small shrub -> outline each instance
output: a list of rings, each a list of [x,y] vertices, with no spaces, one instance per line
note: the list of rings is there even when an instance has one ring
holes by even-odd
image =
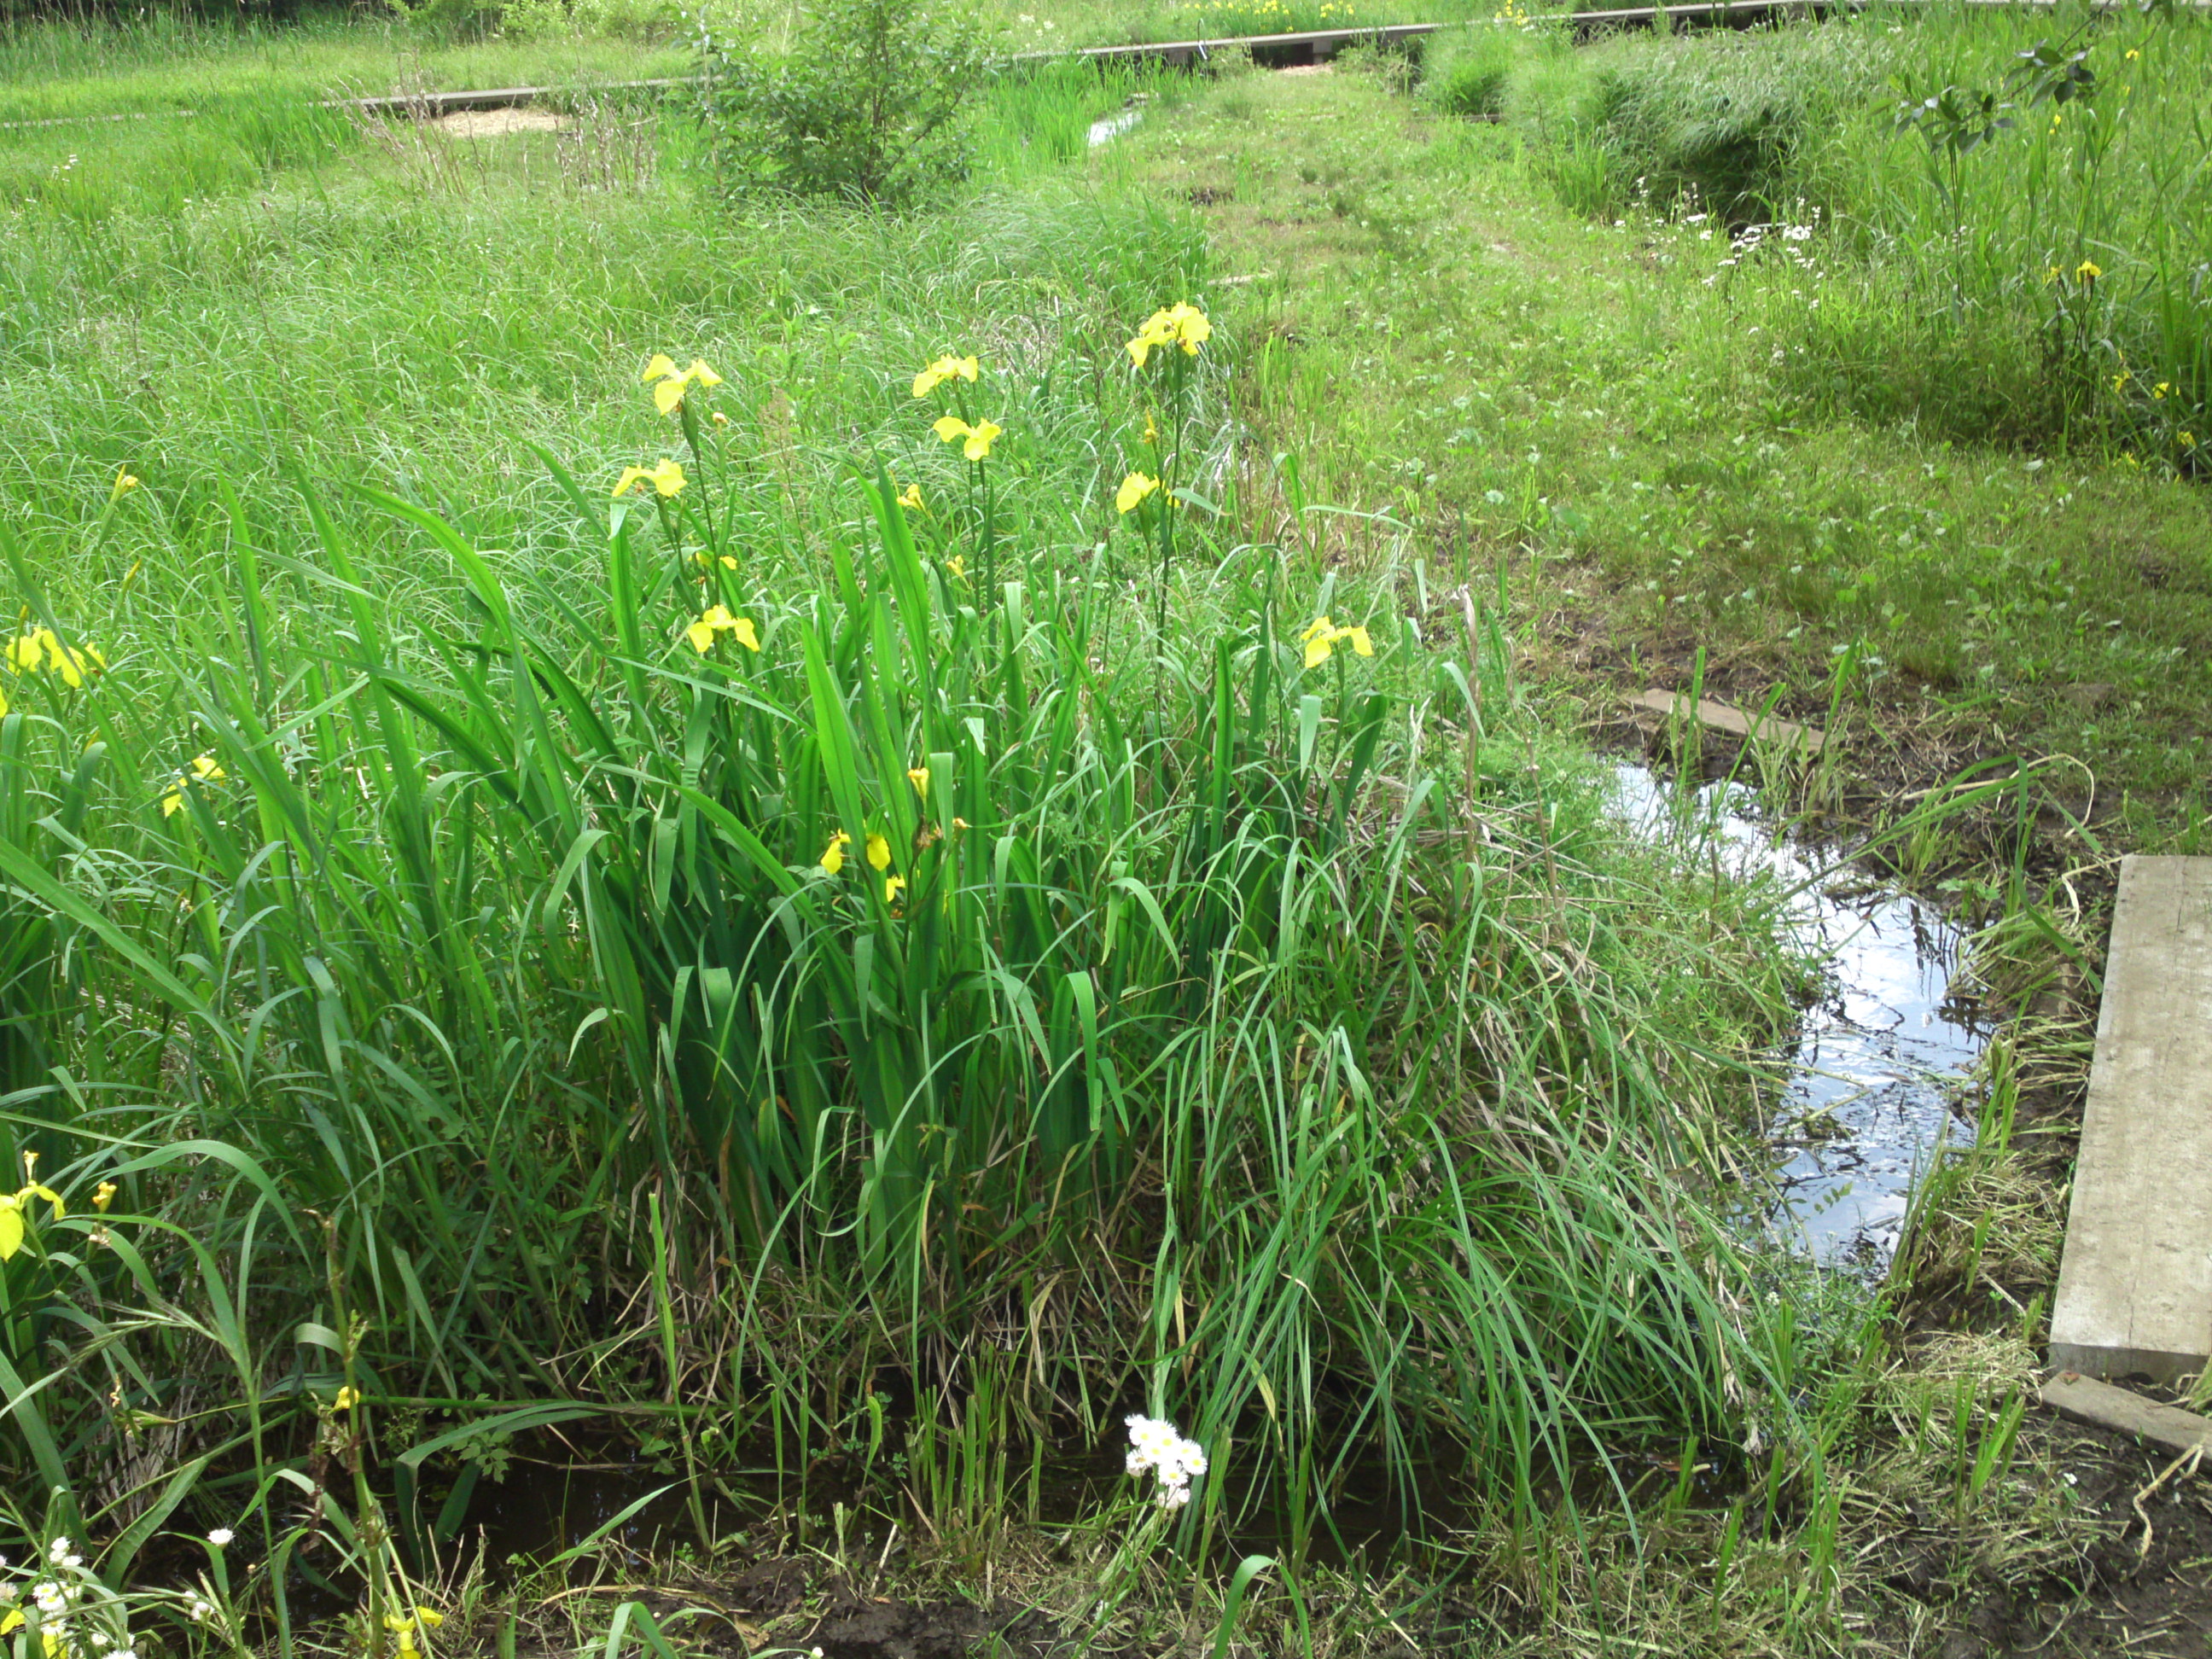
[[[1428,101],[1443,112],[1466,118],[1495,118],[1504,114],[1507,88],[1516,62],[1515,38],[1502,28],[1480,26],[1433,40],[1424,57],[1424,91]]]
[[[1337,52],[1332,63],[1338,72],[1363,76],[1374,79],[1392,91],[1401,94],[1410,91],[1419,70],[1416,59],[1405,46],[1364,39],[1347,45]]]
[[[967,98],[985,80],[990,44],[980,14],[960,3],[911,6],[896,0],[820,0],[805,14],[788,53],[776,58],[702,31],[703,112],[712,137],[714,169],[726,185],[836,196],[890,207],[907,206],[966,176],[972,142],[959,118]]]

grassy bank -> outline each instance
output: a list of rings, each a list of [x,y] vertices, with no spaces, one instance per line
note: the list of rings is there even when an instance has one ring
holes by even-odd
[[[1526,706],[1509,630],[1512,587],[1460,593],[1388,522],[1279,509],[1297,465],[1249,441],[1231,401],[1254,358],[1186,207],[1139,179],[1083,183],[1059,163],[1102,98],[1052,80],[993,94],[981,185],[919,216],[708,200],[679,125],[618,149],[647,106],[495,141],[356,131],[212,191],[119,125],[76,154],[99,206],[35,194],[0,228],[0,258],[30,320],[9,339],[0,540],[21,606],[5,688],[5,1158],[27,1170],[4,1279],[12,1524],[27,1540],[78,1540],[161,1641],[323,1645],[304,1587],[334,1584],[370,1644],[428,1638],[418,1604],[487,1637],[465,1586],[436,1582],[480,1489],[544,1448],[530,1431],[596,1419],[689,1487],[681,1523],[708,1551],[716,1481],[794,1546],[927,1534],[916,1573],[988,1577],[1039,1516],[1042,1460],[1117,1446],[1127,1410],[1171,1415],[1212,1460],[1186,1512],[1115,1482],[1064,1534],[1091,1566],[1066,1626],[1217,1616],[1219,1551],[1259,1534],[1302,1571],[1354,1486],[1530,1526],[1562,1478],[1626,1488],[1638,1454],[1758,1425],[1770,1501],[1793,1504],[1821,1452],[1796,1395],[1838,1343],[1751,1293],[1759,1265],[1729,1224],[1729,1148],[1802,972],[1771,948],[1771,895],[1725,890],[1611,823],[1602,772]],[[237,1536],[198,1592],[146,1591],[151,1545],[215,1526]],[[1188,301],[1220,319],[1155,349],[1127,349],[1156,309]],[[655,402],[655,353],[714,368]],[[947,351],[976,368],[917,392],[915,373]]]
[[[2015,1031],[1982,1080],[1977,1149],[1928,1189],[1887,1295],[1755,1249],[1740,1222],[1769,1048],[1809,981],[1776,937],[1776,894],[1720,880],[1693,820],[1657,847],[1625,834],[1583,736],[1622,690],[1691,679],[1830,723],[1835,761],[1771,772],[1778,798],[1853,810],[1990,755],[2029,763],[2008,824],[2054,801],[2111,837],[2185,846],[2201,818],[2202,501],[2105,412],[1950,436],[1869,350],[1814,399],[1797,362],[1833,291],[1873,330],[1902,303],[1857,171],[1754,248],[1641,157],[1688,154],[1651,89],[1692,62],[1725,95],[1765,75],[1805,134],[1759,166],[1776,191],[1863,112],[1845,65],[1889,37],[1789,33],[1692,48],[1506,34],[1454,96],[1506,119],[1469,125],[1389,63],[1280,80],[1006,80],[981,99],[978,177],[915,215],[712,198],[696,135],[662,105],[575,101],[565,129],[491,137],[334,123],[252,154],[252,100],[201,127],[230,172],[113,123],[0,221],[0,277],[21,301],[1,348],[0,542],[18,601],[0,730],[0,1103],[22,1241],[0,1267],[10,1525],[36,1550],[66,1534],[130,1603],[97,1612],[181,1650],[713,1644],[841,1646],[888,1595],[908,1621],[848,1644],[884,1654],[972,1616],[1013,1646],[1165,1650],[1254,1627],[1292,1652],[1916,1650],[1987,1583],[2033,1605],[2117,1528],[2059,1480],[2069,1450],[2024,1415],[2053,1243],[2048,1165],[2013,1138],[2061,1042]],[[538,1464],[622,1464],[677,1562],[634,1569],[620,1525],[539,1580],[472,1570],[463,1541],[486,1513],[550,1505]],[[2071,1031],[2094,918],[2041,904],[2027,846],[1960,878],[2002,922],[1983,952],[1992,988]],[[1187,1487],[1121,1472],[1126,1413],[1171,1417],[1209,1461]],[[2001,64],[2011,26],[1946,19],[1930,39]],[[1095,154],[1084,129],[1139,91],[1141,119]],[[1955,859],[1933,811],[1900,862]],[[2028,349],[1978,296],[1987,350]]]
[[[2095,896],[2124,847],[2200,848],[2205,682],[2193,666],[2212,568],[2199,489],[2182,466],[2156,465],[2123,422],[2054,422],[2041,402],[1975,439],[1948,424],[1945,399],[2019,382],[2039,347],[2035,313],[2014,291],[1909,306],[1911,273],[1942,264],[1840,220],[1870,199],[1860,173],[1823,197],[1776,194],[1752,212],[1667,195],[1660,144],[1668,76],[1735,96],[1763,76],[1808,125],[1764,166],[1793,193],[1808,157],[1835,173],[1838,128],[1868,147],[1904,88],[1864,94],[1810,72],[1870,48],[1851,32],[1782,31],[1724,43],[1619,40],[1578,52],[1544,35],[1516,37],[1492,58],[1436,53],[1413,96],[1395,65],[1225,86],[1172,131],[1132,138],[1147,179],[1200,204],[1225,270],[1247,279],[1258,343],[1238,393],[1249,419],[1330,495],[1416,526],[1434,567],[1521,585],[1523,659],[1570,717],[1618,742],[1647,738],[1620,712],[1623,692],[1694,683],[1827,724],[1850,750],[1846,817],[1884,818],[1977,761],[2031,777],[2027,879],[2014,882],[1941,834],[1895,849],[1907,868],[1948,864],[1954,888],[2004,911],[1984,957],[1992,1009],[2022,1016],[1992,1056],[1978,1146],[1928,1187],[1884,1300],[1891,1313],[1873,1380],[1830,1393],[1836,1453],[1826,1477],[1845,1534],[1829,1554],[1818,1516],[1792,1530],[1725,1632],[1699,1627],[1692,1590],[1659,1589],[1667,1547],[1638,1554],[1639,1640],[1683,1651],[1817,1650],[1805,1632],[1764,1622],[1844,1558],[1842,1641],[1903,1653],[1972,1641],[2094,1653],[2194,1598],[2182,1554],[2157,1553],[2126,1503],[2156,1472],[2024,1409],[2052,1278],[2101,927]],[[1877,50],[2002,65],[2014,25],[1941,17]],[[1850,314],[1886,347],[1825,364],[1832,396],[1808,397],[1804,371],[1838,291],[1887,296]],[[1915,343],[1947,330],[1986,353],[1914,407],[1900,367]],[[1994,195],[2035,173],[2051,109],[1971,158]],[[1613,73],[1641,77],[1644,124],[1581,125]],[[1724,1509],[1685,1518],[1679,1547],[1703,1569],[1728,1554]],[[2113,224],[2146,226],[2162,176],[2147,166],[2115,191]],[[1556,1604],[1492,1639],[1535,1652],[1574,1623]],[[1602,1601],[1607,1559],[1575,1550],[1561,1565]],[[1920,167],[1921,137],[1893,133],[1898,168]],[[2092,61],[2110,70],[2142,46],[2112,38]],[[2191,82],[2154,118],[2185,121]],[[2035,865],[2067,874],[2043,903]],[[2018,823],[2008,813],[1994,842],[2010,855]]]
[[[2136,407],[2187,406],[2178,362],[2122,398],[2106,374],[2095,403],[2069,416],[2038,399],[2053,308],[2074,304],[2043,279],[2059,254],[2027,241],[2022,216],[1990,225],[2020,280],[1978,289],[1972,274],[2002,264],[1978,226],[1955,271],[1871,207],[1922,176],[1921,137],[1887,134],[1877,177],[1801,198],[1843,169],[1838,146],[1874,147],[1897,100],[1858,101],[1844,133],[1813,125],[1765,176],[1772,201],[1731,214],[1710,198],[1664,200],[1649,128],[1575,125],[1617,72],[1671,85],[1670,67],[1711,46],[1705,73],[1729,84],[1856,53],[1895,24],[1845,24],[1843,46],[1807,46],[1798,32],[1691,42],[1620,40],[1579,53],[1544,35],[1516,39],[1498,90],[1504,122],[1472,125],[1370,76],[1251,82],[1224,94],[1172,154],[1157,149],[1159,187],[1200,191],[1217,247],[1267,306],[1247,406],[1329,492],[1424,526],[1437,554],[1483,569],[1504,558],[1543,589],[1533,653],[1608,719],[1614,693],[1686,681],[1698,649],[1729,695],[1824,718],[1839,662],[1854,670],[1844,702],[1872,780],[1936,780],[1976,757],[2070,756],[2069,807],[2126,815],[2135,837],[2193,836],[2204,815],[2201,638],[2212,596],[2199,489],[2141,434]],[[1990,199],[2071,200],[2041,178],[2051,109],[1970,157]],[[2155,172],[2122,170],[2118,144],[2103,186],[2114,227],[2144,228],[2165,191]],[[2160,92],[2138,85],[2144,156],[2172,153],[2192,95],[2185,76]],[[1944,52],[1999,62],[2019,40],[2014,23],[1927,22]],[[2113,336],[2160,307],[2151,276],[2097,289]],[[2185,18],[2152,49],[2113,37],[2099,52],[2198,51],[2202,28]],[[1775,228],[1738,242],[1746,212]],[[1832,104],[1846,86],[1806,71]]]

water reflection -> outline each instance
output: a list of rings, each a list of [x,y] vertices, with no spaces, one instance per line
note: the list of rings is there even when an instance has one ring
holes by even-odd
[[[1965,931],[1933,905],[1837,866],[1835,856],[1776,836],[1751,790],[1741,784],[1708,783],[1688,802],[1642,765],[1623,764],[1615,769],[1620,811],[1643,836],[1693,846],[1699,863],[1747,879],[1765,873],[1795,892],[1785,906],[1792,932],[1827,969],[1821,1000],[1805,1011],[1786,1055],[1790,1073],[1769,1129],[1780,1199],[1771,1221],[1826,1263],[1886,1267],[1901,1232],[1912,1181],[1942,1140],[1971,1141],[1973,1121],[1957,1109],[1955,1085],[1974,1067],[1988,1034],[1950,994]]]
[[[1133,128],[1140,120],[1141,110],[1131,107],[1105,117],[1091,124],[1088,130],[1087,139],[1090,147],[1097,148]]]

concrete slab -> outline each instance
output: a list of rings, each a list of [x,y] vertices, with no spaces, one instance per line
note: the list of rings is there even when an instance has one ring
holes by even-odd
[[[2043,1385],[2039,1395],[2042,1403],[2071,1419],[2133,1435],[2177,1453],[2187,1452],[2200,1444],[2212,1444],[2212,1420],[2182,1408],[2153,1401],[2130,1391],[2072,1372],[2059,1372]]]
[[[2130,856],[2123,860],[2091,1075],[2051,1327],[2049,1361],[2055,1369],[2107,1379],[2140,1372],[2164,1383],[2203,1368],[2212,1353],[2212,858]]]
[[[1650,689],[1629,701],[1632,706],[1668,717],[1692,714],[1708,727],[1741,738],[1753,738],[1817,753],[1825,744],[1825,734],[1818,729],[1772,717],[1752,714],[1704,698],[1696,702],[1693,712],[1687,695]]]

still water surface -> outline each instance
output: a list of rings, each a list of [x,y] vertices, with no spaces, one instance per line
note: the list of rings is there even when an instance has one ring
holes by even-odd
[[[1970,1143],[1975,1121],[1961,1106],[1963,1082],[1974,1069],[1989,1036],[1972,1006],[1954,997],[1966,931],[1934,904],[1865,877],[1832,852],[1778,835],[1750,789],[1738,783],[1707,783],[1687,799],[1641,765],[1620,764],[1614,774],[1620,814],[1643,836],[1676,844],[1702,868],[1778,885],[1791,933],[1826,969],[1820,999],[1806,1009],[1784,1054],[1788,1077],[1768,1127],[1778,1199],[1767,1218],[1777,1234],[1830,1265],[1884,1268],[1899,1239],[1913,1181],[1943,1143]]]

